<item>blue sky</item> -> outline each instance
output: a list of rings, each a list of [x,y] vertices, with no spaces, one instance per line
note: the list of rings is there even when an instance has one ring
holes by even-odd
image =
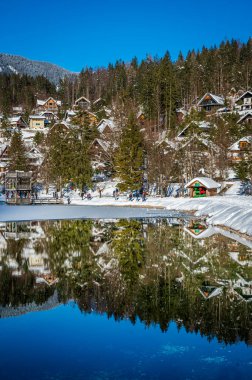
[[[119,59],[127,61],[136,56],[140,59],[149,54],[162,56],[167,49],[174,60],[180,50],[184,53],[193,48],[199,49],[204,45],[208,47],[215,44],[219,44],[220,40],[235,38],[245,42],[252,34],[252,25],[251,20],[252,0],[214,0],[210,1],[188,0],[60,0],[10,0],[6,1],[0,0],[0,12],[1,16],[0,31],[0,52],[21,55],[31,59],[47,61],[55,63],[73,71],[78,71],[87,66],[97,67],[104,66]]]

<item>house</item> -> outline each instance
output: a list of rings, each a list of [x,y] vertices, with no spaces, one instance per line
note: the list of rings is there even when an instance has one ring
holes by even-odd
[[[110,140],[114,135],[117,129],[117,128],[113,120],[109,119],[102,119],[97,126],[97,129],[104,139],[106,139]]]
[[[242,138],[233,144],[228,148],[228,159],[233,163],[237,163],[243,160],[243,159],[247,160],[251,158],[252,154],[252,136],[248,136]]]
[[[51,97],[49,97],[49,98],[45,100],[41,100],[37,99],[36,106],[36,111],[37,113],[45,111],[49,111],[55,113],[57,113],[62,104],[61,101],[55,99]]]
[[[76,100],[73,107],[75,109],[89,110],[91,106],[91,104],[90,100],[83,96],[82,96]]]
[[[240,111],[252,110],[252,91],[245,91],[240,97],[235,100],[235,108]]]
[[[247,112],[243,115],[241,117],[238,121],[237,124],[251,124],[252,126],[252,111],[248,111],[250,112]]]
[[[67,123],[71,123],[72,119],[77,115],[77,112],[73,110],[67,110],[65,114],[64,119]]]
[[[19,129],[28,128],[28,125],[27,124],[22,117],[23,116],[12,116],[14,117],[9,117],[8,120],[11,127],[12,128],[17,128]]]
[[[190,134],[197,132],[209,132],[210,129],[217,126],[211,124],[211,123],[206,121],[202,121],[196,122],[198,121],[193,121],[191,122],[183,128],[183,130],[178,134],[177,138],[181,139],[186,137]]]
[[[92,143],[89,148],[89,151],[92,161],[95,161],[100,163],[105,161],[109,160],[110,156],[110,150],[111,144],[108,142],[104,140],[96,138]]]
[[[191,198],[195,198],[211,196],[217,195],[217,191],[222,186],[216,182],[212,179],[208,177],[196,177],[186,184],[186,188],[189,189],[189,195]]]
[[[207,112],[217,111],[220,108],[224,106],[224,99],[220,96],[215,95],[211,93],[206,93],[200,100],[197,105],[199,107],[197,108],[203,109]]]
[[[45,117],[45,127],[52,123],[53,123],[59,120],[58,116],[54,113],[51,111],[44,111],[39,114],[44,117]]]
[[[32,129],[41,129],[45,128],[45,122],[46,118],[45,116],[37,115],[30,115],[29,118],[29,127]]]
[[[69,132],[71,128],[69,124],[65,121],[60,121],[62,122],[58,122],[53,125],[49,130],[48,134],[50,134],[54,132],[55,131],[57,131],[67,133]]]
[[[24,112],[24,111],[22,106],[15,106],[17,107],[12,107],[12,112],[13,116],[20,116],[25,113]]]
[[[32,172],[15,171],[13,172],[7,172],[5,175],[5,183],[6,199],[6,203],[13,204],[31,204],[31,188]]]
[[[37,147],[33,147],[28,151],[27,156],[28,158],[31,166],[36,167],[40,167],[42,165],[44,158],[40,151]]]

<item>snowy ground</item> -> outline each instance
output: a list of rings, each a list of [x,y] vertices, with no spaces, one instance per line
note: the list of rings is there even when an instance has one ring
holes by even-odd
[[[146,201],[137,200],[129,201],[125,195],[121,195],[117,201],[112,197],[113,189],[112,185],[103,190],[101,199],[97,192],[93,192],[91,201],[86,199],[82,200],[78,193],[71,192],[70,196],[71,200],[71,205],[59,206],[0,206],[0,221],[21,220],[31,220],[88,218],[103,218],[107,219],[118,218],[138,218],[157,216],[170,217],[174,216],[177,217],[177,214],[170,213],[170,211],[186,212],[190,212],[194,211],[196,216],[205,217],[210,225],[221,225],[252,236],[252,196],[243,196],[239,195],[241,183],[236,181],[224,196],[217,196],[206,198],[181,198],[167,197],[163,198],[159,197],[149,196]],[[123,207],[110,207],[112,206],[125,206]],[[105,206],[103,207],[93,207],[95,206]],[[67,197],[64,202],[67,203]]]

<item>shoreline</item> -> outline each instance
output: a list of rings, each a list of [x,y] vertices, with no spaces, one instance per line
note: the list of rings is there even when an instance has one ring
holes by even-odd
[[[235,232],[252,240],[252,196],[214,196],[216,197],[198,198],[167,198],[149,197],[145,202],[139,201],[130,201],[125,198],[121,198],[116,200],[110,197],[94,197],[90,200],[73,199],[70,205],[66,204],[60,205],[5,205],[0,205],[0,222],[13,221],[45,220],[74,219],[112,219],[145,218],[161,217],[166,218],[194,218],[205,219],[208,225],[219,226]]]

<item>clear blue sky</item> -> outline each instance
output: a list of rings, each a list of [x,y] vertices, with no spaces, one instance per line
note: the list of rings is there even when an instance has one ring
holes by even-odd
[[[148,54],[162,56],[167,49],[174,60],[177,56],[180,49],[184,53],[193,48],[198,49],[204,45],[208,47],[218,43],[224,39],[235,38],[245,42],[252,34],[252,0],[214,0],[208,1],[188,0],[60,0],[0,0],[0,52],[21,55],[31,59],[47,61],[55,63],[73,71],[77,71],[86,66],[99,67],[120,59],[128,61],[136,55],[140,60]]]

